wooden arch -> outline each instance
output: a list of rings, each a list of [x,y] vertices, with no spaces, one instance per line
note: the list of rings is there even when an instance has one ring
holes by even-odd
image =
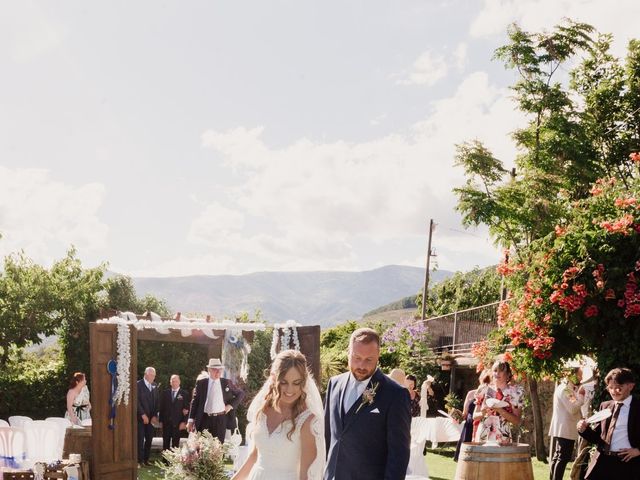
[[[91,471],[93,480],[137,480],[137,423],[136,416],[137,394],[136,386],[137,378],[137,341],[164,341],[203,344],[208,346],[210,357],[221,358],[225,330],[213,330],[218,339],[212,339],[195,329],[190,336],[182,337],[180,330],[172,330],[167,334],[162,334],[150,329],[139,330],[130,327],[131,341],[130,394],[128,406],[123,403],[117,406],[114,430],[109,429],[109,400],[111,393],[111,377],[107,370],[107,362],[117,357],[117,325],[108,323],[90,323],[90,366],[92,417],[92,450]],[[300,349],[306,356],[316,379],[320,380],[320,326],[315,326],[298,327]],[[253,340],[253,331],[243,331],[243,335],[248,342]]]

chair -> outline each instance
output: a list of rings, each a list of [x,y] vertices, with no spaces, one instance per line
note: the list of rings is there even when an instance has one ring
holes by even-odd
[[[20,467],[25,457],[25,433],[22,429],[15,427],[0,427],[0,467],[16,468]]]
[[[8,417],[8,423],[13,427],[23,428],[25,424],[29,423],[33,421],[30,417],[22,416],[12,416]]]
[[[55,423],[42,420],[36,420],[31,423],[27,423],[24,428],[26,440],[26,444],[27,464],[32,464],[36,462],[45,462],[49,463],[59,459],[60,427]]]
[[[0,419],[0,427],[9,427],[10,425],[6,420]]]
[[[427,439],[427,419],[423,417],[412,417],[411,430],[410,457],[407,472],[407,479],[411,478],[416,480],[424,478],[428,478],[428,471],[423,453],[425,444]]]
[[[65,418],[61,417],[46,417],[45,421],[56,425],[59,430],[59,455],[56,459],[63,459],[63,450],[66,433],[67,428],[72,427],[71,421]]]

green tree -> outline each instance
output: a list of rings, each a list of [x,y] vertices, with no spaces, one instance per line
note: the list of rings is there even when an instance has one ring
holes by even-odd
[[[452,276],[436,284],[434,288],[430,290],[427,311],[429,316],[436,316],[443,315],[457,311],[480,306],[500,301],[500,288],[501,280],[494,266],[482,269],[475,268],[467,272],[457,272]],[[416,302],[417,306],[416,315],[420,315],[422,308],[422,291],[417,295]]]
[[[105,282],[106,299],[102,305],[106,308],[122,311],[131,311],[135,313],[141,314],[146,311],[154,312],[163,317],[169,317],[171,313],[165,301],[147,293],[143,298],[138,297],[131,278],[123,275],[116,275]]]

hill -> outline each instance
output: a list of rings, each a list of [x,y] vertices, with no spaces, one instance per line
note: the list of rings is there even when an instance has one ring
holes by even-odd
[[[424,268],[391,265],[368,271],[358,272],[262,272],[243,275],[221,275],[155,278],[147,277],[131,278],[139,295],[150,294],[165,299],[172,310],[186,313],[210,314],[217,318],[233,315],[238,312],[261,310],[266,322],[275,323],[293,319],[304,325],[319,325],[326,327],[351,319],[358,319],[371,310],[406,296],[413,295],[421,289],[423,282]],[[451,272],[437,271],[432,277],[433,282],[449,276]]]

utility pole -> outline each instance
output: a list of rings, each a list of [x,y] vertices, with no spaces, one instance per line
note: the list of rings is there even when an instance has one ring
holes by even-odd
[[[421,318],[424,322],[426,315],[426,307],[428,296],[429,270],[430,272],[430,260],[431,256],[434,256],[431,246],[432,242],[432,235],[435,228],[435,224],[433,220],[434,219],[430,219],[429,228],[428,243],[426,265],[425,277],[423,289],[422,312]]]

